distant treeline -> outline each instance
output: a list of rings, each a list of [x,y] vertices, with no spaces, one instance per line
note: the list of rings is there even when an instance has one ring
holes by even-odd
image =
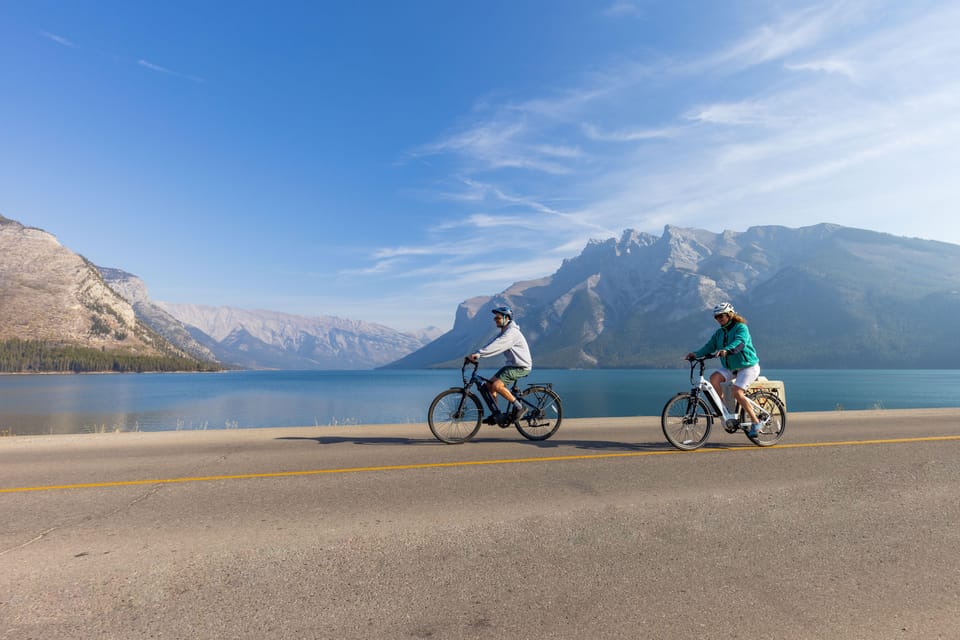
[[[131,372],[216,371],[221,369],[220,365],[177,356],[141,356],[113,351],[105,351],[84,347],[51,344],[42,341],[11,339],[0,342],[0,372],[17,373],[60,372],[64,373],[99,372]]]

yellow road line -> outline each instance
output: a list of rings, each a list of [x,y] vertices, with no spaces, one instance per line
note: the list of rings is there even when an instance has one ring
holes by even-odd
[[[0,493],[10,493],[148,485],[247,479],[257,479],[383,471],[390,471],[525,463],[567,461],[664,455],[683,455],[743,451],[760,451],[755,445],[717,448],[706,448],[688,452],[671,449],[667,450],[574,455],[467,461],[411,464],[277,472],[139,480],[24,487],[0,488]],[[919,442],[960,441],[960,435],[887,439],[779,444],[768,449],[781,449],[862,445],[915,443]]]

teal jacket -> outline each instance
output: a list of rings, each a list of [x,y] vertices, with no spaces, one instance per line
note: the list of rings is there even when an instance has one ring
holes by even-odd
[[[724,367],[733,371],[759,364],[759,359],[753,345],[749,331],[746,324],[731,320],[715,332],[704,346],[694,352],[698,358],[720,350],[726,350],[728,354],[720,358]]]

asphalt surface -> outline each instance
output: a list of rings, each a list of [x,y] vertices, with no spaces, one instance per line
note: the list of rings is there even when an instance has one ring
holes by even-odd
[[[656,417],[569,420],[549,442],[529,443],[515,431],[484,426],[474,442],[453,446],[436,443],[425,424],[0,438],[0,639],[146,638],[329,639],[380,638],[647,638],[894,639],[960,638],[960,409],[789,414],[783,444],[760,450],[742,436],[715,431],[708,446],[697,452],[676,452],[665,443]]]

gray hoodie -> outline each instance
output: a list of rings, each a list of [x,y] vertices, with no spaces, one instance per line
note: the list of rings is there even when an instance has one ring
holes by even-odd
[[[479,350],[476,355],[482,358],[489,357],[504,353],[507,365],[521,367],[527,369],[532,369],[532,357],[527,342],[516,322],[512,321],[501,330],[500,334]]]

